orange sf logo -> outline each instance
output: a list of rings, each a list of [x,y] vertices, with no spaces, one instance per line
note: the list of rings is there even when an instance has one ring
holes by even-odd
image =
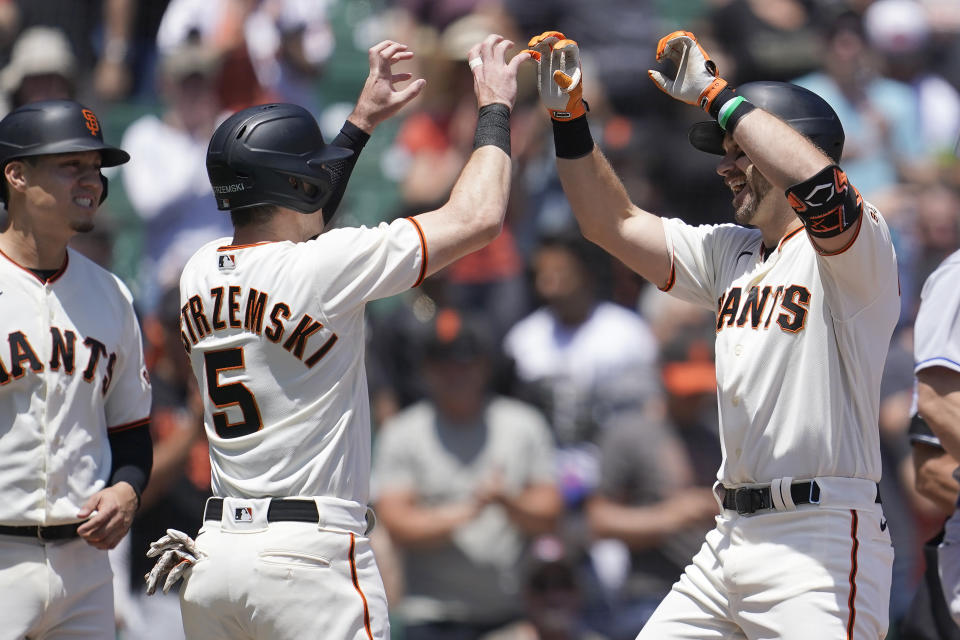
[[[86,122],[85,123],[88,129],[92,133],[90,134],[96,136],[100,129],[100,126],[96,116],[93,112],[87,109],[83,109],[82,112]]]

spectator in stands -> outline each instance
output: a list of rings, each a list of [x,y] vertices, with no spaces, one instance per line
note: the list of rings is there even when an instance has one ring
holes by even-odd
[[[576,553],[569,550],[559,538],[548,535],[539,537],[532,545],[525,565],[523,594],[524,616],[522,621],[502,631],[485,636],[482,640],[607,640],[586,625],[583,609],[584,599],[584,588]]]
[[[617,413],[604,428],[601,438],[600,486],[587,502],[587,516],[593,538],[604,541],[594,547],[592,556],[602,580],[612,574],[603,572],[603,563],[612,561],[613,548],[605,540],[620,541],[629,552],[625,574],[616,583],[604,585],[610,589],[611,611],[602,630],[614,640],[631,640],[638,633],[700,546],[720,509],[712,488],[720,463],[718,429],[715,408],[716,385],[712,335],[702,336],[692,333],[679,336],[664,346],[661,370],[666,396],[667,413],[663,420],[632,413]]]
[[[232,111],[255,104],[272,101],[295,102],[316,113],[319,106],[316,100],[315,83],[334,48],[333,35],[326,16],[328,0],[171,0],[158,29],[157,42],[160,53],[164,54],[192,40],[198,41],[215,49],[223,59],[225,72],[218,86],[221,102]]]
[[[601,425],[609,415],[622,410],[641,410],[646,401],[659,393],[656,370],[657,344],[646,322],[635,312],[605,300],[600,291],[608,258],[573,230],[542,237],[532,260],[534,288],[543,306],[517,323],[504,338],[504,350],[515,364],[517,383],[516,394],[540,407],[547,415],[559,446],[559,471],[568,506],[575,507],[595,488],[599,473],[596,445]]]
[[[163,112],[158,116],[148,114],[134,121],[123,134],[122,143],[133,159],[122,170],[123,185],[135,212],[144,224],[144,244],[143,259],[139,269],[141,306],[148,311],[152,310],[161,291],[178,283],[181,270],[186,261],[199,246],[213,238],[232,235],[230,218],[216,210],[216,203],[210,192],[205,163],[207,144],[223,110],[215,89],[221,62],[214,51],[202,45],[188,44],[164,54],[158,70],[158,82],[164,102]]]
[[[823,44],[823,70],[800,77],[794,81],[823,97],[838,114],[846,135],[843,160],[843,166],[852,183],[856,184],[864,198],[871,201],[896,188],[901,180],[920,177],[925,171],[919,109],[913,91],[905,84],[879,75],[874,52],[868,47],[860,17],[852,13],[845,13],[827,26]]]
[[[3,114],[28,102],[50,99],[74,99],[76,94],[75,77],[77,70],[77,61],[70,44],[63,32],[56,28],[39,26],[28,29],[21,33],[14,44],[10,61],[0,72],[0,89],[4,97]]]
[[[476,637],[516,621],[522,615],[520,560],[531,537],[553,531],[563,507],[554,479],[554,447],[544,418],[536,409],[515,400],[489,394],[489,354],[494,347],[481,324],[450,309],[438,313],[425,346],[422,372],[429,388],[429,398],[404,410],[383,426],[374,450],[373,482],[376,511],[404,562],[404,597],[394,608],[403,620],[406,640],[456,640]]]
[[[179,317],[179,287],[174,287],[164,292],[155,311],[144,318],[144,334],[147,344],[146,353],[153,391],[151,430],[154,446],[154,464],[149,487],[142,495],[140,508],[134,520],[129,536],[129,558],[122,563],[129,567],[119,585],[129,592],[130,608],[124,612],[124,640],[182,640],[184,635],[179,607],[179,585],[169,593],[158,592],[150,597],[146,597],[144,577],[155,563],[145,555],[152,541],[162,536],[168,527],[188,531],[195,527],[196,514],[202,511],[206,500],[211,494],[208,446],[203,427],[202,401],[180,340]]]
[[[931,29],[924,6],[916,0],[878,0],[869,6],[864,15],[865,30],[869,43],[882,57],[883,69],[886,75],[907,85],[911,88],[918,103],[922,144],[926,154],[933,156],[946,155],[952,157],[960,131],[960,93],[944,78],[931,70],[929,57],[932,41]]]
[[[731,67],[724,65],[723,69],[731,68],[734,85],[759,80],[786,81],[819,68],[819,44],[818,19],[824,17],[816,15],[813,3],[802,0],[733,0],[720,5],[715,9],[708,23],[715,39],[732,63]]]

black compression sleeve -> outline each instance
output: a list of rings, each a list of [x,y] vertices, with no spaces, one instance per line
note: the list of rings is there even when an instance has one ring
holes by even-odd
[[[121,481],[128,482],[135,491],[139,502],[140,497],[147,484],[153,464],[153,451],[150,433],[149,424],[112,433],[108,437],[112,458],[112,465],[109,485],[114,485]]]
[[[334,174],[333,179],[333,191],[329,199],[323,208],[323,215],[325,224],[329,224],[338,207],[358,158],[366,143],[371,136],[349,121],[346,121],[341,130],[330,144],[353,151],[353,156],[334,164],[331,168]]]
[[[827,238],[839,235],[857,223],[862,213],[863,201],[858,191],[850,185],[845,174],[838,165],[830,165],[809,179],[791,187],[786,192],[788,201],[803,223],[809,234],[816,237]]]

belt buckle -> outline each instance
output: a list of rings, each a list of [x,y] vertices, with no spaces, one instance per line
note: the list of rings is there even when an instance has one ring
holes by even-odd
[[[735,504],[737,513],[741,515],[750,515],[756,512],[761,507],[761,498],[760,491],[752,488],[738,488],[734,494]]]

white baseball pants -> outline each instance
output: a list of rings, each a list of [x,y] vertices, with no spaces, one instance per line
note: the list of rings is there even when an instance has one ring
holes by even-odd
[[[361,507],[355,516],[347,519],[330,517],[323,524],[299,522],[266,522],[268,500],[244,500],[225,498],[222,521],[206,521],[196,540],[198,547],[207,555],[188,571],[181,592],[181,609],[186,637],[190,640],[301,640],[305,638],[336,638],[340,640],[389,640],[389,624],[385,591],[368,538],[363,535],[365,508]],[[234,515],[251,503],[255,506],[250,520],[237,521]],[[321,514],[326,511],[318,499]]]
[[[882,640],[887,634],[893,550],[880,503],[876,505],[865,484],[862,497],[839,497],[827,479],[818,479],[822,492],[820,505],[799,505],[790,510],[762,512],[747,516],[725,509],[692,562],[640,632],[637,640],[808,640],[812,638],[839,640]]]
[[[112,573],[107,552],[92,547],[81,538],[45,543],[33,538],[0,535],[0,640],[77,640],[81,639],[98,640],[115,637]]]

